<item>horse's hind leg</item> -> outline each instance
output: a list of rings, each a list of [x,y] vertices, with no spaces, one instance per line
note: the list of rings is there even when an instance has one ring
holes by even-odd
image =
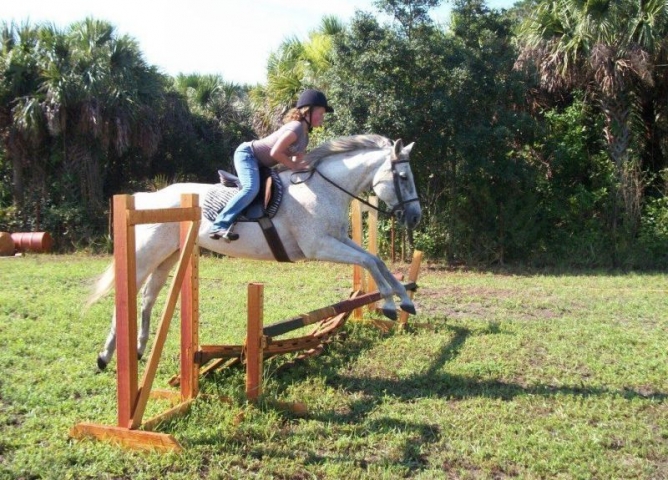
[[[159,265],[153,272],[147,281],[142,291],[141,325],[138,337],[138,346],[137,344],[138,358],[141,359],[144,353],[150,332],[150,322],[152,310],[159,293],[164,285],[172,268],[179,258],[179,251],[176,251]]]
[[[112,318],[111,326],[110,331],[106,340],[102,351],[98,355],[97,361],[97,365],[100,370],[104,370],[107,366],[114,354],[116,346],[116,314],[115,309]]]
[[[160,290],[164,284],[171,269],[174,264],[178,259],[178,251],[173,253],[156,268],[146,283],[145,287],[142,290],[142,309],[141,314],[142,320],[140,330],[138,333],[138,356],[140,359],[144,352],[149,333],[150,325],[150,315]],[[114,309],[110,330],[102,350],[98,355],[97,361],[97,365],[100,370],[104,370],[112,359],[116,348],[116,313]],[[145,276],[138,274],[138,284],[143,283]]]

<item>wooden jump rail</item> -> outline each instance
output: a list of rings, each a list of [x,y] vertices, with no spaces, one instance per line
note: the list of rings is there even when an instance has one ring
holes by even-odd
[[[330,306],[314,310],[305,314],[264,327],[263,334],[271,337],[281,335],[291,331],[323,320],[344,312],[348,312],[369,304],[376,302],[382,298],[379,291],[363,294],[350,299],[339,302]],[[404,285],[409,290],[415,290],[418,286],[414,283]]]

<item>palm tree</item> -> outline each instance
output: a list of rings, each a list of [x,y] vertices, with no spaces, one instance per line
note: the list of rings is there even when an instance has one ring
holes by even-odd
[[[46,79],[43,88],[53,109],[60,113],[61,135],[66,169],[79,172],[80,185],[83,197],[95,209],[102,205],[103,195],[103,183],[106,166],[111,159],[119,159],[132,148],[139,149],[147,159],[156,151],[160,138],[158,123],[158,113],[162,100],[166,81],[155,68],[147,65],[135,40],[127,36],[118,37],[113,26],[109,23],[88,18],[71,26],[66,37],[71,51],[68,63],[63,64],[63,68],[55,67],[55,76]]]
[[[610,158],[615,165],[629,231],[633,232],[639,221],[641,196],[638,161],[630,155],[630,145],[633,140],[634,122],[640,109],[639,92],[653,84],[657,58],[665,54],[664,38],[666,33],[667,6],[664,0],[542,0],[521,26],[518,35],[522,50],[518,59],[518,66],[530,63],[536,65],[542,84],[550,91],[575,88],[586,90],[588,97],[596,99],[605,120],[603,135]],[[616,200],[611,227],[615,236],[619,214]]]
[[[332,16],[325,16],[316,30],[310,32],[308,40],[301,41],[295,37],[287,38],[275,53],[270,55],[267,67],[267,87],[257,87],[251,91],[251,98],[254,109],[257,113],[254,122],[254,128],[259,135],[267,134],[279,125],[284,114],[293,106],[300,92],[309,87],[314,87],[326,90],[325,74],[332,64],[332,46],[333,38],[345,29],[340,20]]]
[[[160,137],[158,118],[166,85],[166,79],[144,61],[136,41],[126,36],[117,36],[114,27],[108,23],[88,18],[62,31],[49,24],[33,27],[3,26],[1,33],[2,49],[0,53],[0,127],[6,154],[12,161],[15,184],[14,200],[20,203],[28,172],[32,184],[42,185],[44,192],[49,181],[47,165],[70,193],[76,191],[81,202],[91,213],[100,211],[105,206],[103,188],[105,174],[111,162],[122,162],[131,148],[141,152],[146,160],[156,150]]]
[[[35,158],[33,144],[30,139],[40,138],[41,117],[38,103],[30,96],[39,87],[39,69],[33,55],[35,47],[38,43],[38,30],[27,23],[20,25],[4,22],[0,28],[0,135],[5,153],[12,166],[12,193],[14,204],[18,207],[22,207],[25,191],[25,170],[30,167],[31,159]]]
[[[240,142],[251,138],[252,134],[248,126],[251,122],[250,103],[248,97],[247,87],[242,86],[233,82],[227,82],[219,75],[180,74],[173,81],[174,90],[186,99],[190,112],[200,119],[200,132],[210,139],[212,144],[216,143],[229,157]]]
[[[230,120],[238,121],[238,115],[245,111],[247,101],[245,88],[233,82],[227,82],[219,75],[179,74],[174,80],[174,89],[185,97],[192,112],[204,116],[217,119],[222,122]]]

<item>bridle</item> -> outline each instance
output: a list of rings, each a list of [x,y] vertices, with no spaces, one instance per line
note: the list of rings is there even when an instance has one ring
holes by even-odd
[[[397,165],[404,163],[409,163],[409,160],[398,160],[391,160],[391,170],[395,192],[398,202],[389,210],[383,210],[364,199],[356,195],[342,187],[325,175],[315,167],[307,172],[311,174],[305,179],[300,181],[296,181],[291,176],[291,183],[296,184],[304,183],[312,177],[315,172],[326,181],[341,191],[372,209],[383,215],[390,217],[395,214],[398,218],[402,218],[404,213],[404,205],[413,202],[419,201],[419,197],[416,197],[404,200],[399,183],[402,174],[397,170]],[[293,172],[293,175],[299,173],[305,172]]]

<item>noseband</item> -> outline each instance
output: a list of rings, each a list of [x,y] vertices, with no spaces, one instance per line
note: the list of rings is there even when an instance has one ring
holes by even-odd
[[[407,204],[412,202],[419,201],[418,196],[404,201],[401,191],[400,184],[399,186],[400,173],[397,169],[396,166],[401,163],[408,163],[408,160],[392,160],[391,163],[391,169],[393,177],[393,181],[395,190],[395,195],[398,201],[392,208],[389,212],[389,215],[395,214],[399,218],[403,218],[404,210],[403,206]],[[386,213],[379,210],[377,210],[381,213]]]
[[[399,218],[402,218],[404,211],[404,205],[412,202],[419,201],[418,196],[404,201],[399,183],[401,175],[396,166],[402,163],[409,163],[409,160],[391,160],[391,170],[393,178],[393,182],[396,196],[398,201],[390,210],[383,210],[376,206],[350,192],[342,187],[326,176],[316,168],[314,168],[310,171],[310,175],[305,180],[297,182],[298,181],[291,180],[292,184],[302,183],[308,180],[314,173],[318,173],[321,177],[336,188],[362,203],[368,207],[377,211],[379,214],[389,216],[395,215]]]

